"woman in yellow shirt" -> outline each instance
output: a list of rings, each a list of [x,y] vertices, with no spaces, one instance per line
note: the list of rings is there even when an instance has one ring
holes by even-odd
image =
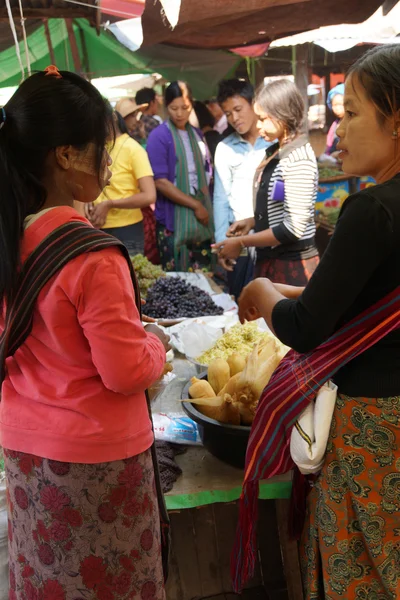
[[[115,111],[116,133],[116,140],[114,146],[110,152],[112,177],[109,185],[97,200],[88,209],[88,217],[94,226],[103,229],[123,242],[131,256],[144,253],[144,236],[142,208],[149,206],[156,201],[156,192],[152,169],[146,151],[129,135],[124,120],[120,114]]]

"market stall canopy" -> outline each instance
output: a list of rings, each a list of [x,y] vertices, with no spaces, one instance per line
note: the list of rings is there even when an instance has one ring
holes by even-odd
[[[27,19],[52,18],[72,18],[85,17],[95,22],[97,13],[97,0],[84,0],[80,1],[72,0],[21,0],[23,17]],[[4,21],[8,23],[9,19],[6,0],[0,0],[0,21]],[[9,0],[10,7],[15,20],[21,17],[19,4],[19,0]]]
[[[144,10],[145,4],[145,0],[101,0],[100,5],[102,14],[111,15],[120,18],[118,19],[140,17]]]
[[[133,52],[118,41],[110,32],[102,30],[98,36],[96,29],[90,25],[86,19],[75,19],[73,25],[83,73],[91,79],[101,77],[150,73],[159,73],[169,81],[179,78],[183,78],[190,83],[197,98],[204,99],[213,94],[218,81],[234,70],[239,60],[237,56],[224,52],[189,50],[183,53],[178,49],[170,47],[156,46]],[[74,70],[74,64],[65,23],[62,19],[50,19],[48,23],[50,36],[54,52],[55,61],[60,70]],[[50,63],[49,49],[43,24],[28,37],[28,47],[32,71],[45,69]],[[0,87],[19,85],[21,79],[21,72],[14,46],[0,53]],[[23,41],[20,45],[21,54],[24,58]]]
[[[300,45],[306,43],[315,43],[329,52],[334,53],[347,50],[359,44],[367,44],[400,43],[400,38],[395,37],[400,33],[400,4],[397,4],[385,17],[381,7],[368,19],[364,22],[356,25],[340,24],[342,25],[324,27],[273,41],[270,45],[271,50],[279,47]]]
[[[77,19],[73,21],[73,26],[82,66],[82,72],[91,77],[110,76],[118,74],[127,74],[149,72],[144,67],[140,57],[130,52],[125,48],[110,34],[103,31],[98,35],[96,29],[90,25],[86,19]],[[50,36],[54,52],[55,61],[60,70],[74,70],[74,64],[70,46],[66,24],[62,19],[50,19],[48,23]],[[35,32],[28,36],[28,48],[32,71],[45,69],[50,63],[49,49],[43,24]],[[0,53],[0,83],[2,87],[17,85],[21,82],[21,73],[14,46]],[[21,54],[24,58],[23,42],[19,42]]]
[[[163,42],[177,46],[183,46],[189,48],[216,49],[226,49],[261,43],[300,32],[308,29],[340,23],[359,23],[365,20],[382,4],[382,0],[364,0],[357,2],[344,0],[200,0],[147,0],[142,18],[143,28],[143,46],[149,46]]]
[[[83,17],[93,24],[99,23],[100,15],[96,0],[82,0],[82,2],[73,0],[21,0],[25,29],[28,36],[38,29],[43,22],[43,19],[60,18],[76,18]],[[0,0],[0,52],[10,47],[12,43],[12,35],[10,25],[9,14],[7,8],[6,0]],[[14,20],[18,38],[22,40],[21,16],[19,4],[19,0],[10,0],[9,4],[11,9]]]

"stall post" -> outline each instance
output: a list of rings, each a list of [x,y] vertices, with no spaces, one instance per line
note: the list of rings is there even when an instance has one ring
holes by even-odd
[[[45,19],[44,22],[45,35],[46,37],[49,53],[51,64],[55,65],[56,63],[53,45],[52,44],[50,32],[48,23],[48,19]]]
[[[294,76],[295,82],[301,93],[305,106],[305,115],[308,115],[308,95],[309,73],[309,44],[303,44],[301,45],[293,46],[292,61],[292,72]],[[302,126],[302,133],[308,133],[308,119],[306,117]]]
[[[64,19],[66,25],[72,56],[74,64],[75,72],[81,75],[82,67],[78,48],[73,27],[73,19],[71,18]]]

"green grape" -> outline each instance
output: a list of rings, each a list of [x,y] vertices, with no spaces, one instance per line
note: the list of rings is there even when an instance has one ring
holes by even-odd
[[[145,298],[149,289],[155,282],[155,281],[161,277],[165,277],[165,273],[160,266],[153,265],[145,256],[139,254],[131,257],[131,261],[138,279],[140,290],[143,297]]]

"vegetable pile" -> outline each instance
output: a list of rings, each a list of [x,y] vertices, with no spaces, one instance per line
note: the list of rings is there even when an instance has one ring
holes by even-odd
[[[231,354],[227,360],[220,358],[215,359],[209,364],[208,373],[208,381],[192,377],[189,391],[190,398],[188,401],[192,403],[206,416],[220,422],[235,425],[249,425],[253,422],[258,402],[264,389],[278,365],[288,350],[274,335],[264,333],[262,341],[258,342],[246,359],[238,353]]]
[[[138,281],[142,298],[146,298],[149,289],[155,282],[155,281],[161,277],[165,277],[165,273],[160,266],[153,265],[145,256],[139,254],[130,258],[135,271]]]
[[[344,174],[342,170],[338,168],[322,166],[319,166],[319,179],[328,179],[336,177],[341,176]]]
[[[201,316],[211,316],[223,314],[223,309],[216,305],[209,294],[197,287],[191,285],[176,277],[165,277],[157,280],[147,293],[147,298],[145,310],[147,316],[155,318],[172,319],[184,317],[189,318]]]
[[[266,334],[258,328],[257,323],[250,322],[243,325],[239,323],[230,328],[228,332],[218,339],[216,343],[208,350],[195,359],[200,364],[208,365],[214,359],[219,358],[228,359],[228,357],[234,353],[238,353],[245,357],[251,352],[255,344],[263,339]]]

